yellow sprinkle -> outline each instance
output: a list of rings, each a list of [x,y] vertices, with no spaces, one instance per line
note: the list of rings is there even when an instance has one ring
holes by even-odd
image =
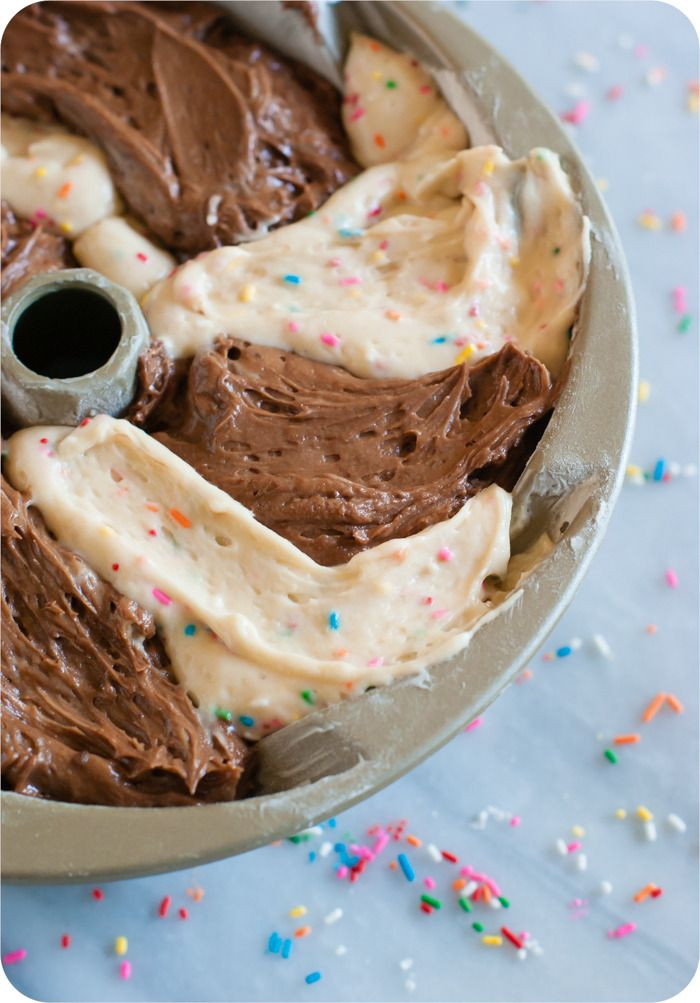
[[[638,222],[644,229],[655,230],[660,229],[662,225],[661,219],[653,212],[642,212],[638,218]]]
[[[293,918],[297,918],[303,916],[307,914],[307,909],[304,905],[299,905],[289,910],[289,916]]]
[[[99,528],[99,533],[104,536],[109,536],[114,535],[114,531],[110,526],[104,525]]]
[[[73,224],[69,221],[64,221],[59,224],[61,230],[66,233],[69,233],[73,231]]]
[[[382,72],[378,70],[376,70],[372,72],[372,77],[374,80],[378,80],[382,78]]]
[[[639,403],[646,403],[650,397],[651,387],[650,383],[646,380],[640,380],[638,390],[638,397]]]
[[[495,935],[486,935],[482,937],[482,943],[488,946],[502,946],[503,940],[501,936]]]
[[[517,257],[511,257],[509,260],[511,267],[517,267],[520,263],[520,259]]]
[[[454,361],[454,365],[458,365],[466,361],[471,357],[474,352],[474,345],[469,344],[460,352]]]
[[[653,813],[649,811],[646,807],[642,806],[638,806],[636,813],[638,817],[644,821],[649,821],[653,820]]]
[[[597,180],[597,185],[600,191],[603,192],[607,191],[609,187],[609,183],[608,179],[602,177]]]
[[[385,251],[379,249],[374,251],[370,259],[375,263],[380,263],[386,260],[387,256]]]
[[[84,159],[85,159],[83,154],[79,154],[71,161],[68,166],[77,166],[83,163]]]
[[[483,166],[482,173],[486,175],[492,175],[494,170],[495,165],[492,161],[486,161]]]
[[[251,284],[246,284],[241,290],[239,294],[239,300],[243,302],[251,302],[255,298],[256,294],[256,287]]]
[[[128,939],[124,936],[118,936],[115,940],[114,949],[116,954],[121,956],[126,954],[128,949]]]
[[[578,825],[573,825],[571,831],[574,836],[579,838],[585,836],[585,830],[582,826]]]
[[[687,103],[688,109],[691,113],[698,114],[700,107],[700,97],[696,94],[689,94]]]
[[[615,812],[615,817],[619,819],[625,819],[627,815],[627,814],[626,810],[622,808],[618,808]]]
[[[42,166],[37,168],[34,172],[35,176],[38,178],[44,177],[47,173],[47,168]]]
[[[628,465],[626,468],[626,472],[628,476],[634,478],[642,475],[642,468],[636,465]]]

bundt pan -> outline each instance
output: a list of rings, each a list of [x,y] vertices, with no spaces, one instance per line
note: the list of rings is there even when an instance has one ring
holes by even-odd
[[[633,305],[625,262],[616,232],[595,184],[563,128],[511,67],[484,41],[440,3],[386,1],[327,4],[319,21],[322,43],[299,13],[276,3],[223,3],[235,22],[340,83],[339,65],[350,30],[362,30],[401,50],[410,51],[430,69],[449,103],[469,128],[472,145],[496,140],[511,157],[521,157],[534,145],[548,146],[560,155],[593,226],[590,275],[572,345],[570,377],[555,412],[514,493],[513,551],[518,554],[545,531],[555,547],[521,584],[497,616],[482,623],[465,651],[433,667],[427,687],[402,682],[315,713],[259,742],[259,795],[237,802],[174,808],[126,808],[74,805],[3,793],[3,878],[16,882],[103,880],[168,871],[231,856],[290,835],[343,810],[397,779],[447,742],[501,693],[541,645],[571,600],[603,536],[621,482],[634,419],[637,366]]]

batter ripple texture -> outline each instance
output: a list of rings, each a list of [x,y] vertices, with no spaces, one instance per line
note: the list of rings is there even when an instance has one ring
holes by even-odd
[[[316,362],[291,353],[222,337],[212,348],[198,353],[191,365],[173,362],[157,344],[140,359],[140,390],[127,418],[147,429],[209,481],[251,510],[259,521],[294,544],[320,565],[344,564],[355,554],[391,539],[409,537],[454,515],[469,498],[491,483],[512,490],[544,428],[557,394],[544,365],[509,344],[470,369],[465,363],[415,379],[361,379],[338,367]]]
[[[205,729],[187,694],[168,676],[168,661],[150,614],[99,577],[80,557],[53,541],[38,513],[3,478],[2,497],[3,592],[2,601],[2,787],[24,794],[79,803],[131,806],[183,805],[234,799],[248,754],[246,745],[223,720]]]
[[[3,107],[7,112],[45,121],[60,121],[92,140],[105,152],[115,184],[130,210],[168,247],[189,254],[259,236],[271,228],[304,217],[356,173],[339,120],[339,96],[328,82],[302,65],[278,55],[261,42],[249,40],[234,29],[221,8],[209,3],[82,2],[49,2],[30,5],[15,16],[6,29],[2,45]]]

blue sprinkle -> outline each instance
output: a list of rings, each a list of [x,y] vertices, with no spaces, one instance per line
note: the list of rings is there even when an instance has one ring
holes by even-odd
[[[245,726],[250,727],[254,725],[255,719],[247,715],[239,715],[239,722]]]
[[[308,855],[308,857],[309,861],[313,863],[315,861],[316,857],[316,852],[314,851],[310,851]]]
[[[447,337],[445,336],[440,336],[433,338],[430,343],[433,344],[443,344],[447,342]]]
[[[328,617],[328,625],[330,630],[337,631],[340,626],[340,618],[339,614],[335,611],[331,611]]]
[[[196,628],[195,624],[187,624],[184,629],[184,634],[187,636],[193,636],[196,632]]]
[[[665,463],[664,459],[658,459],[654,467],[653,474],[653,480],[658,482],[662,480],[664,475],[665,469]]]
[[[270,936],[268,942],[268,950],[272,953],[278,953],[282,945],[282,939],[277,932],[273,932]]]
[[[352,857],[347,857],[345,860],[345,864],[350,868],[354,867],[360,862],[361,858],[358,856],[354,856]]]
[[[357,228],[342,227],[338,229],[338,233],[341,237],[345,238],[349,238],[362,237],[364,234],[364,230]]]
[[[329,828],[335,828],[337,823],[335,818],[330,818],[327,823]]]
[[[573,650],[570,645],[564,645],[556,650],[556,656],[561,658],[569,656]]]
[[[321,978],[321,973],[317,971],[308,974],[305,978],[306,984],[312,984],[318,982]]]
[[[407,880],[411,883],[415,878],[415,873],[411,864],[406,854],[400,853],[398,856],[398,862]]]
[[[302,281],[300,276],[293,274],[286,274],[283,278],[284,282],[295,285],[299,285]]]
[[[292,940],[288,938],[283,942],[281,954],[282,958],[287,959],[289,958],[292,948]]]

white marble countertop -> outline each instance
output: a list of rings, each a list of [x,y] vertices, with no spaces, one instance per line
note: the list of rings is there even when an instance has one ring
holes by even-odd
[[[650,472],[660,458],[674,474],[669,481],[626,484],[604,542],[576,598],[524,678],[497,701],[477,728],[460,736],[416,770],[301,843],[286,842],[192,871],[104,885],[102,901],[93,899],[91,886],[3,888],[2,953],[26,949],[25,960],[5,967],[12,986],[40,1000],[317,1000],[591,1001],[667,999],[689,982],[698,962],[697,706],[698,500],[697,461],[698,403],[697,117],[688,106],[689,83],[699,77],[697,37],[683,15],[668,5],[633,2],[455,4],[461,16],[504,54],[558,113],[589,100],[589,115],[575,130],[580,149],[603,187],[626,250],[637,301],[642,379],[649,383],[649,398],[640,408],[631,462]],[[324,843],[368,842],[367,827],[401,821],[424,845],[391,842],[354,884],[337,879],[335,849],[322,857]],[[492,876],[510,901],[508,910],[477,904],[469,916],[458,907],[451,885],[463,863]],[[482,921],[486,934],[527,930],[543,949],[520,960],[512,944],[488,948],[470,925]],[[665,706],[650,723],[641,723],[642,711],[657,691],[671,691],[686,705],[684,714]],[[424,878],[433,876],[443,908],[427,916],[418,909]],[[690,329],[680,332],[671,290],[686,287]],[[614,735],[641,733],[639,744],[618,747],[616,765],[603,758]],[[266,950],[272,931],[293,940],[288,960]],[[403,850],[417,873],[413,884],[387,865]],[[127,936],[131,978],[123,980],[113,942]],[[649,840],[635,811],[642,804],[653,812],[658,838]],[[491,813],[483,828],[473,822],[490,805],[521,818],[517,827]],[[460,857],[460,864],[434,863],[425,848],[429,842]],[[582,826],[581,849],[561,857],[556,840],[575,841],[574,826]],[[583,644],[567,658],[542,657],[576,638]],[[651,882],[664,893],[637,904],[632,895]],[[609,938],[607,932],[633,921],[637,928],[624,938]],[[168,894],[173,900],[168,917],[158,917],[159,902]],[[667,823],[669,812],[687,821],[684,834]],[[603,657],[591,638],[604,637],[613,657]],[[673,213],[685,214],[685,231],[669,226]],[[331,925],[323,919],[339,907],[344,915]],[[310,935],[294,939],[291,932],[307,923]],[[294,919],[288,911],[301,904],[309,911]],[[616,100],[605,95],[617,84],[624,89]],[[315,985],[304,981],[314,970],[323,976]],[[678,587],[668,586],[666,571],[674,570]],[[70,934],[70,948],[61,948],[61,935]],[[648,209],[651,229],[638,221]]]

